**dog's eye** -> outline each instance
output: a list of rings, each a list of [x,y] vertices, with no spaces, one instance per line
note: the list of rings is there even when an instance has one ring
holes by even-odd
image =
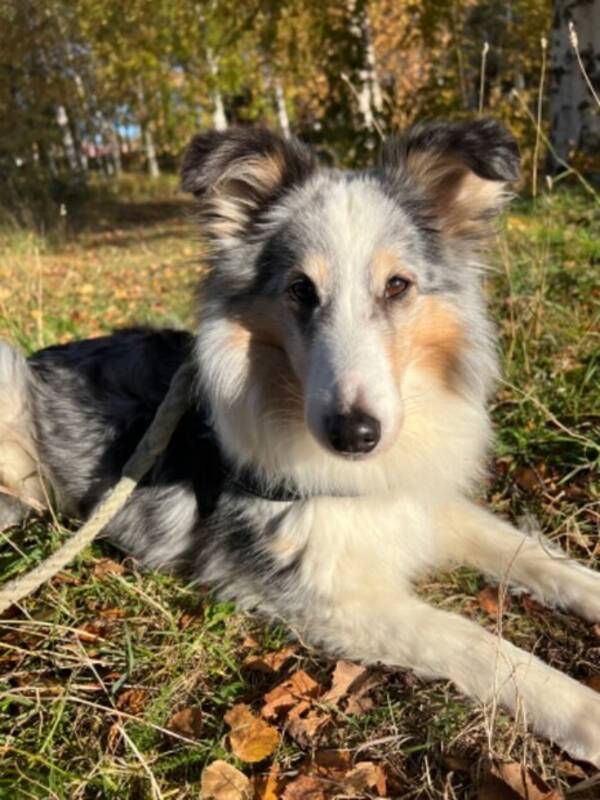
[[[400,276],[394,276],[388,280],[385,287],[385,293],[384,295],[386,299],[392,299],[397,298],[405,294],[411,286],[411,282],[407,279]]]
[[[305,306],[315,306],[319,304],[318,296],[315,285],[313,283],[308,277],[304,276],[293,281],[293,283],[288,287],[288,292],[292,299]]]

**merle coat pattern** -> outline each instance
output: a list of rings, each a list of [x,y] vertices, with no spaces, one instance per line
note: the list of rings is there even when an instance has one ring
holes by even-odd
[[[513,137],[496,122],[420,124],[384,146],[379,164],[366,172],[345,172],[321,166],[308,148],[265,131],[236,130],[197,136],[188,147],[182,171],[182,187],[196,195],[200,228],[210,246],[210,271],[202,287],[198,333],[136,329],[95,340],[48,348],[26,360],[9,347],[0,344],[0,480],[11,493],[0,496],[0,524],[10,525],[51,492],[61,510],[85,518],[113,482],[151,419],[178,366],[190,360],[197,376],[190,390],[190,406],[167,449],[106,532],[112,541],[146,566],[179,571],[191,580],[212,585],[224,596],[290,622],[308,640],[346,658],[412,667],[421,675],[450,678],[469,696],[524,711],[529,725],[579,757],[600,765],[600,696],[469,620],[429,606],[414,593],[413,584],[431,569],[467,562],[493,578],[527,587],[540,601],[566,607],[592,621],[600,620],[600,576],[474,505],[468,498],[482,471],[491,433],[485,405],[497,373],[495,340],[480,285],[488,223],[507,199],[506,185],[518,178],[519,156]]]

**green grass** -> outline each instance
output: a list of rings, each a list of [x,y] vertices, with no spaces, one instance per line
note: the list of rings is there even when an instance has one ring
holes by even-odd
[[[237,701],[259,708],[262,696],[282,679],[246,671],[242,663],[248,652],[277,651],[288,639],[284,628],[268,625],[170,577],[142,572],[106,544],[98,543],[33,597],[0,621],[0,798],[145,798],[198,798],[200,773],[207,762],[224,757],[251,775],[266,771],[270,762],[252,767],[238,763],[228,749],[224,713]],[[487,284],[500,331],[506,383],[500,387],[492,405],[498,440],[484,492],[495,510],[516,520],[532,515],[555,540],[586,564],[598,563],[600,504],[597,470],[600,437],[599,318],[600,213],[589,198],[571,190],[515,205],[493,247],[495,268]],[[157,187],[128,178],[113,187],[100,185],[83,209],[69,209],[47,237],[7,225],[0,233],[0,335],[30,351],[54,342],[92,335],[137,322],[192,326],[193,288],[202,269],[187,206],[167,179]],[[372,710],[360,717],[335,713],[326,746],[346,747],[386,766],[391,796],[406,798],[477,798],[477,785],[490,756],[523,762],[563,789],[591,773],[501,713],[491,725],[489,709],[475,707],[444,682],[426,683],[403,671],[383,670]],[[504,635],[579,679],[592,677],[600,654],[599,632],[569,614],[539,610],[526,597],[514,598],[503,619]],[[0,569],[3,580],[34,566],[69,534],[67,520],[35,519],[6,533],[0,545]],[[494,630],[497,621],[483,612],[476,595],[485,583],[479,575],[465,569],[431,578],[421,589],[435,602],[473,617]],[[204,724],[198,741],[186,742],[166,731],[172,713],[187,706],[201,706]],[[327,686],[334,663],[301,647],[290,669],[302,668]],[[309,754],[286,736],[274,759],[291,775]],[[123,574],[100,574],[99,566],[106,557],[123,564]]]

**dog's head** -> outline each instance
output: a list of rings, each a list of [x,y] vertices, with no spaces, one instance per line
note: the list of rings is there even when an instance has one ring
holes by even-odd
[[[212,268],[204,296],[203,329],[197,349],[215,404],[247,402],[260,425],[262,418],[301,422],[321,448],[350,460],[371,458],[392,448],[425,393],[437,390],[440,396],[465,398],[482,403],[495,365],[479,288],[481,247],[490,220],[504,204],[507,183],[518,178],[519,158],[516,144],[505,128],[490,119],[471,122],[420,124],[384,145],[378,165],[365,172],[346,172],[320,166],[311,151],[296,140],[287,140],[265,130],[239,129],[197,136],[186,151],[181,185],[196,196],[202,229],[210,247]]]

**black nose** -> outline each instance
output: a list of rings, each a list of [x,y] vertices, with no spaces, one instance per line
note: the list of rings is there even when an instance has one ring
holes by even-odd
[[[347,414],[332,414],[326,420],[326,433],[329,440],[334,449],[342,453],[367,453],[373,450],[379,441],[381,434],[381,426],[378,420],[359,410],[353,409]]]

